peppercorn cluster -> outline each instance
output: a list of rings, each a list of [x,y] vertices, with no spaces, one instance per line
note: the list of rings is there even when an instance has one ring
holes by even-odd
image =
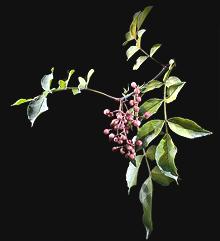
[[[113,152],[119,151],[123,155],[127,158],[131,159],[131,160],[135,159],[136,155],[135,148],[137,147],[141,147],[143,143],[141,140],[136,140],[138,141],[133,140],[133,137],[129,137],[130,132],[135,128],[138,128],[141,124],[141,120],[149,118],[151,114],[149,112],[145,112],[143,116],[139,116],[139,112],[140,110],[139,105],[142,99],[141,97],[141,93],[140,89],[135,82],[131,82],[131,86],[133,89],[133,93],[132,98],[129,102],[130,108],[129,110],[125,102],[128,100],[120,101],[119,109],[112,111],[105,109],[103,113],[110,118],[113,118],[110,124],[110,128],[104,129],[103,133],[108,136],[110,142],[116,144],[112,149]]]

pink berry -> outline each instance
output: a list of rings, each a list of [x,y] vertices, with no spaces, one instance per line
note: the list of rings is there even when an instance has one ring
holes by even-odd
[[[128,145],[126,147],[128,151],[131,151],[133,149],[132,146]]]
[[[142,100],[140,96],[139,96],[137,97],[136,98],[137,102],[141,102],[141,100]]]
[[[123,141],[127,140],[127,137],[124,135],[122,135],[121,138]]]
[[[124,148],[120,148],[120,152],[123,156],[125,153]]]
[[[114,142],[118,142],[118,138],[116,137],[114,137]]]
[[[137,146],[142,146],[142,144],[143,144],[141,140],[137,140],[136,143]]]
[[[114,152],[116,152],[118,149],[118,147],[113,147],[112,150]]]
[[[118,143],[118,144],[122,145],[123,144],[123,140],[119,140]]]
[[[137,86],[138,85],[134,82],[132,82],[131,85],[132,88],[136,88]]]
[[[133,155],[135,153],[135,149],[134,148],[130,151]]]
[[[140,89],[138,88],[137,87],[134,91],[135,94],[140,94]]]
[[[134,100],[130,100],[129,102],[130,106],[133,106],[134,104]]]
[[[104,115],[108,115],[110,112],[110,110],[108,109],[106,109],[103,111]]]
[[[142,123],[138,120],[134,120],[132,123],[135,127],[139,127],[141,124]]]
[[[106,135],[110,134],[109,133],[109,129],[104,129],[103,133]]]
[[[134,106],[134,110],[135,112],[139,112],[140,108],[138,106]]]
[[[144,116],[147,120],[152,114],[149,112],[145,112],[144,115]]]
[[[112,140],[115,136],[112,132],[109,136],[109,139]]]
[[[133,160],[134,158],[135,160],[135,155],[134,154],[130,154],[129,157],[129,158]]]

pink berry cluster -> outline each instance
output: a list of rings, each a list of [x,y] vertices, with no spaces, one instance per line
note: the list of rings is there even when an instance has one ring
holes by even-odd
[[[119,109],[112,111],[105,109],[103,113],[110,118],[113,118],[110,124],[110,128],[103,131],[105,135],[108,135],[109,140],[117,145],[112,148],[112,152],[118,151],[127,158],[134,160],[136,156],[135,147],[139,147],[142,146],[142,141],[138,140],[133,142],[128,136],[130,131],[134,126],[138,128],[141,124],[141,120],[144,118],[148,119],[151,114],[147,111],[143,116],[139,116],[139,103],[141,102],[140,89],[135,82],[131,82],[131,86],[134,90],[132,95],[133,99],[128,102],[132,109],[128,111],[125,101],[121,102],[120,103]],[[124,107],[127,109],[124,111]]]

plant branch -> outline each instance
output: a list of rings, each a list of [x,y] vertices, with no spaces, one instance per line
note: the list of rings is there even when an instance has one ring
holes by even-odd
[[[107,94],[103,92],[93,89],[89,88],[85,88],[87,89],[83,89],[82,91],[88,91],[96,93],[100,95],[102,95],[114,100],[115,101],[119,102],[120,100],[121,99]],[[71,90],[76,87],[68,87],[64,89],[55,89],[51,90],[52,93],[59,92],[69,90],[73,91]]]
[[[145,55],[151,59],[156,63],[162,66],[163,67],[165,67],[165,65],[160,62],[156,59],[148,54],[146,51],[141,48],[140,47],[140,51],[142,51]]]

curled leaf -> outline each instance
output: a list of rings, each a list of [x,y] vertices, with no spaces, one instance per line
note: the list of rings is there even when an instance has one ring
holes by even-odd
[[[28,99],[24,99],[22,98],[16,101],[16,102],[11,105],[12,106],[17,106],[30,101],[32,100],[32,98]]]
[[[30,119],[31,125],[32,127],[37,117],[42,113],[48,110],[47,102],[47,98],[44,93],[42,95],[35,97],[29,104],[27,108],[27,114],[29,121]]]

